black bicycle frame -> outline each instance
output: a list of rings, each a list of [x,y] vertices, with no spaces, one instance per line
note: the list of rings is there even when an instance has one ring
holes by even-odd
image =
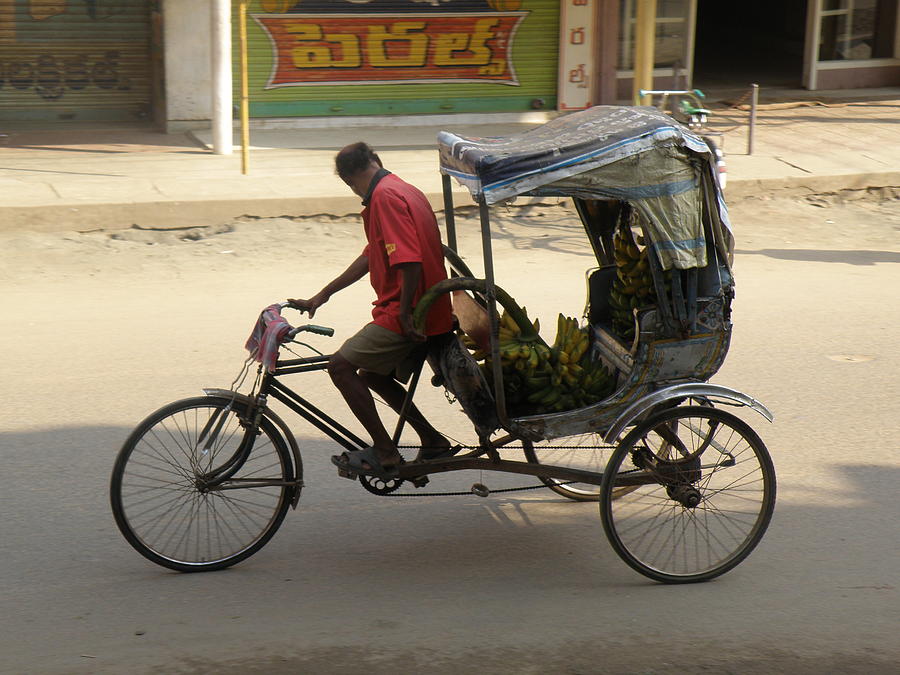
[[[290,409],[349,451],[361,449],[369,445],[319,408],[278,380],[279,376],[290,374],[312,372],[325,370],[330,357],[325,355],[293,359],[279,360],[273,373],[266,373],[263,377],[257,399],[259,405],[264,406],[268,395],[283,403]]]
[[[330,357],[325,355],[292,359],[278,360],[274,372],[264,374],[258,391],[244,420],[246,431],[243,439],[234,454],[220,466],[200,478],[207,490],[230,489],[223,485],[239,471],[250,455],[259,426],[270,396],[279,401],[348,451],[364,449],[368,444],[329,415],[283,383],[278,378],[283,375],[312,372],[325,370]],[[399,440],[423,365],[419,365],[415,370],[403,404],[393,438],[395,443]],[[213,442],[225,419],[224,415],[220,420],[216,417],[211,418],[201,434],[201,440],[205,438],[208,445]]]
[[[248,411],[247,428],[245,436],[236,452],[219,468],[203,477],[206,489],[233,489],[223,484],[238,472],[250,455],[261,418],[265,413],[268,397],[278,400],[349,452],[366,448],[367,443],[322,410],[277,379],[283,375],[321,371],[327,368],[329,356],[320,355],[294,359],[278,360],[274,372],[263,374],[258,391]],[[507,435],[469,453],[440,460],[406,463],[399,467],[398,478],[410,480],[431,474],[465,469],[500,471],[598,485],[603,481],[603,473],[565,467],[501,459],[496,453],[497,449],[519,440],[515,436]],[[395,443],[399,440],[424,364],[424,360],[415,370],[404,401],[393,437]],[[641,485],[657,482],[652,473],[645,470],[619,476],[616,481],[616,486]],[[210,434],[214,425],[212,421],[208,424]]]

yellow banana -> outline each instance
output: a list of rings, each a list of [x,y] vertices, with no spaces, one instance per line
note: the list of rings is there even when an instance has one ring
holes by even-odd
[[[565,319],[564,314],[560,313],[557,319],[557,333],[556,338],[554,343],[554,347],[558,347],[561,346],[561,341],[564,337],[565,333]]]
[[[507,328],[513,335],[518,335],[520,331],[518,325],[511,317],[508,312],[504,311],[501,316],[501,324]]]
[[[512,342],[511,342],[500,345],[500,354],[502,358],[505,358],[510,361],[514,361],[518,359],[519,355],[518,343]]]
[[[636,260],[640,255],[640,251],[636,245],[629,242],[627,246],[628,255],[631,259]]]
[[[558,388],[551,388],[546,396],[540,400],[540,405],[550,405],[556,402],[560,397],[562,393]]]

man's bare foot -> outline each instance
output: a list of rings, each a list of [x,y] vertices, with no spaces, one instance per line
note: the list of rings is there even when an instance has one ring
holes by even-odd
[[[404,462],[404,458],[400,454],[396,448],[385,448],[374,446],[371,448],[377,453],[377,457],[381,466],[384,470],[391,471]],[[368,467],[369,463],[364,461],[364,465]]]
[[[374,447],[368,447],[358,450],[346,451],[339,455],[332,456],[331,461],[340,469],[348,474],[347,477],[352,477],[352,474],[362,474],[375,476],[386,480],[396,476],[399,465],[403,463],[403,459],[395,449],[382,451]]]

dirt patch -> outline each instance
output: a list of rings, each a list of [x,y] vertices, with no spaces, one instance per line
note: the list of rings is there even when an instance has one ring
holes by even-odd
[[[323,260],[349,261],[364,243],[360,216],[333,217],[325,215],[301,217],[287,215],[275,218],[244,217],[212,226],[155,229],[136,226],[63,233],[0,232],[0,245],[6,254],[0,260],[0,280],[19,285],[37,277],[61,279],[103,275],[118,284],[120,279],[168,275],[179,278],[206,271],[227,272],[234,279],[254,274],[261,264],[288,267],[320,265]],[[900,228],[900,187],[863,190],[852,190],[794,198],[749,197],[730,204],[730,212],[738,253],[764,249],[869,252],[897,252]],[[495,256],[515,262],[516,256],[523,253],[567,253],[583,259],[585,270],[592,265],[593,255],[575,211],[563,203],[497,207],[491,212]],[[469,206],[455,212],[460,253],[480,271],[481,245],[478,209]],[[888,261],[881,256],[868,257],[876,261]]]
[[[801,200],[812,205],[824,208],[831,206],[839,206],[851,203],[861,204],[870,203],[879,205],[900,203],[900,186],[893,187],[877,187],[862,189],[850,189],[829,193],[815,194],[807,196]]]

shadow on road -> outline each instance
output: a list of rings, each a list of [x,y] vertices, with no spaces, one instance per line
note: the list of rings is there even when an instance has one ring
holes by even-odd
[[[781,500],[767,536],[746,563],[712,583],[666,587],[637,576],[616,557],[603,536],[596,504],[574,503],[541,491],[478,497],[392,499],[369,495],[356,483],[338,478],[328,460],[334,446],[319,438],[300,437],[306,484],[300,504],[267,547],[248,561],[220,573],[185,575],[154,567],[129,548],[114,526],[107,502],[108,477],[118,448],[131,429],[95,426],[0,434],[0,458],[5,471],[2,574],[14,612],[0,620],[0,650],[16,663],[47,664],[40,672],[113,672],[129,663],[128,672],[189,672],[193,673],[406,672],[457,673],[477,661],[479,672],[589,672],[646,673],[666,662],[666,670],[756,673],[887,673],[897,655],[884,635],[896,610],[897,487],[900,467],[852,462],[825,467],[834,475],[827,486],[808,482],[801,463],[776,452]],[[430,489],[453,489],[480,480],[497,489],[524,479],[471,473],[436,477]],[[829,640],[862,613],[865,639]],[[149,664],[145,671],[134,666],[135,654]],[[86,664],[79,654],[104,656]],[[39,639],[53,633],[51,646]]]
[[[771,249],[751,250],[735,249],[735,255],[759,255],[781,260],[811,262],[842,263],[861,266],[868,266],[880,263],[900,263],[900,252],[869,250],[826,250],[804,249]]]

